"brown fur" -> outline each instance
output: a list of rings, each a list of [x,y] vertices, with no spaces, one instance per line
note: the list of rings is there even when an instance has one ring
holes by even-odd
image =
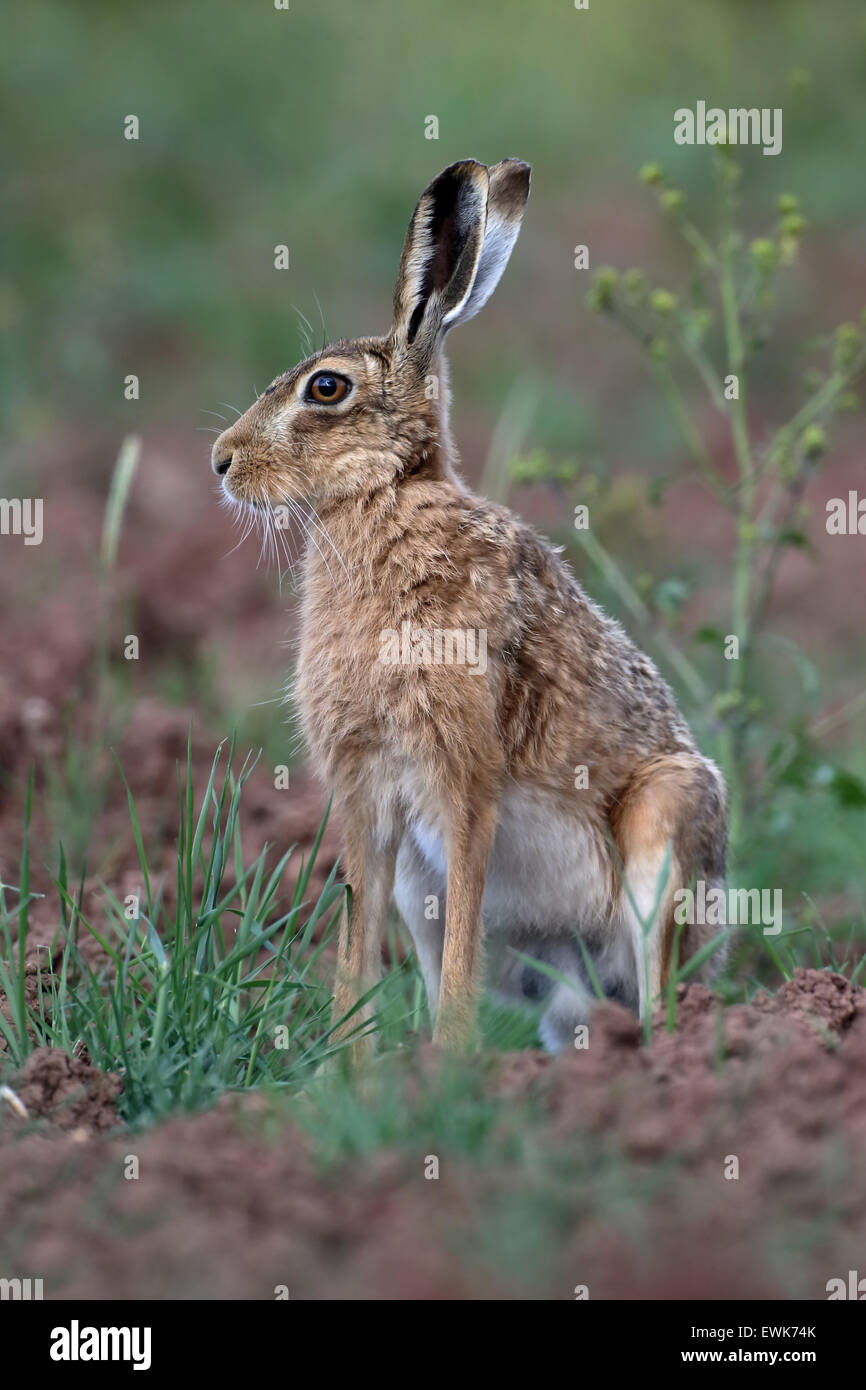
[[[398,850],[417,821],[441,833],[447,859],[446,911],[437,1038],[461,1046],[471,1037],[480,977],[485,874],[504,795],[513,787],[532,789],[555,814],[576,819],[603,849],[610,923],[624,911],[622,877],[634,863],[661,866],[670,844],[671,874],[649,951],[651,997],[663,986],[670,963],[673,891],[697,875],[718,882],[724,872],[726,821],[724,787],[717,769],[699,753],[671,692],[652,663],[585,594],[557,553],[506,509],[474,496],[457,475],[447,421],[447,386],[441,348],[448,317],[485,274],[484,244],[498,224],[516,233],[528,190],[528,169],[511,160],[491,171],[468,160],[441,175],[421,198],[404,247],[390,336],[336,343],[283,376],[216,442],[213,456],[231,496],[264,512],[289,500],[313,510],[305,564],[297,692],[311,756],[334,795],[346,842],[345,868],[354,896],[341,941],[334,1017],[344,1018],[375,980]],[[414,629],[486,630],[488,665],[483,677],[455,665],[385,665],[380,658],[383,630],[400,631],[404,621]],[[344,374],[353,384],[345,401],[323,407],[304,402],[305,385],[316,370]],[[698,926],[688,931],[685,953],[695,949],[706,932]],[[575,791],[574,768],[588,767],[589,787]],[[439,399],[429,399],[432,378],[439,384]]]

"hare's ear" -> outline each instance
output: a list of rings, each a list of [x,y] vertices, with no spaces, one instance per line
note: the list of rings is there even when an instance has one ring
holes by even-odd
[[[529,190],[530,166],[509,158],[490,169],[471,159],[449,166],[427,187],[415,210],[405,239],[395,294],[394,340],[421,362],[429,360],[447,330],[473,316],[490,297],[503,272],[518,234]]]
[[[471,294],[482,251],[486,222],[489,178],[487,167],[473,160],[466,160],[447,167],[428,187],[419,200],[409,226],[403,248],[395,292],[393,336],[398,345],[422,360],[428,360],[455,314],[459,312]]]
[[[530,187],[530,166],[516,159],[506,159],[488,170],[489,181],[486,225],[481,253],[470,293],[454,314],[448,317],[446,327],[450,328],[474,316],[492,295],[505,269],[519,233]]]

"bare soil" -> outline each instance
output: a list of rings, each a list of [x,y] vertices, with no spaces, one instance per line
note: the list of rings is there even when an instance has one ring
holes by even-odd
[[[49,1048],[34,1053],[14,1088],[28,1117],[7,1108],[0,1139],[0,1260],[44,1279],[46,1296],[85,1298],[273,1298],[280,1285],[300,1299],[384,1299],[571,1298],[585,1284],[591,1298],[824,1298],[826,1280],[857,1266],[866,1240],[866,1012],[862,993],[839,976],[802,969],[771,1002],[723,1009],[704,986],[679,987],[677,1030],[667,1033],[659,1016],[653,1043],[642,1047],[637,1023],[615,1004],[600,1005],[591,1024],[589,1048],[553,1058],[530,1051],[477,1060],[506,1127],[519,1106],[535,1117],[534,1164],[478,1163],[451,1155],[432,1127],[414,1146],[378,1150],[373,1157],[322,1168],[309,1129],[297,1122],[304,1098],[275,1106],[261,1097],[227,1097],[209,1113],[178,1118],[141,1135],[118,1129],[113,1104],[121,1081]],[[435,1088],[442,1061],[429,1045],[402,1062],[406,1091]],[[529,1257],[504,1257],[497,1244],[497,1227],[522,1212]],[[440,1158],[439,1180],[424,1178],[430,1153]],[[555,1229],[550,1226],[551,1183],[555,1185]]]

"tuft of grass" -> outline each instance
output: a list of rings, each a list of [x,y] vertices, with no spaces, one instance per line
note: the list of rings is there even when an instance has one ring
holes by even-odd
[[[72,885],[62,849],[57,877],[58,929],[37,975],[37,998],[29,1003],[25,994],[29,858],[26,840],[15,906],[0,885],[0,985],[7,997],[9,1017],[0,1019],[9,1065],[20,1066],[34,1047],[50,1044],[71,1053],[84,1047],[95,1065],[123,1076],[122,1114],[129,1122],[148,1123],[176,1110],[206,1108],[224,1091],[255,1087],[294,1088],[347,1043],[333,1039],[339,1019],[331,1020],[332,994],[321,961],[332,939],[346,889],[336,881],[336,864],[319,895],[307,894],[327,815],[308,857],[298,859],[290,898],[280,901],[281,884],[298,850],[293,845],[269,868],[267,846],[248,866],[243,863],[240,836],[240,795],[257,759],[248,756],[234,774],[235,742],[216,751],[204,796],[195,802],[190,738],[185,768],[178,768],[179,812],[175,907],[168,909],[150,868],[135,803],[127,785],[129,812],[142,875],[142,897],[121,900],[104,884],[104,921],[96,923],[84,911],[83,883]]]

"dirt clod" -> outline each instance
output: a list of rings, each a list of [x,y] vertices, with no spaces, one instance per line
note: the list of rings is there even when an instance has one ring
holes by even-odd
[[[115,1104],[122,1089],[121,1077],[101,1071],[82,1059],[71,1057],[60,1048],[40,1047],[31,1054],[15,1083],[15,1092],[31,1118],[46,1118],[60,1129],[72,1132],[78,1137],[104,1133],[117,1127],[120,1121]]]

